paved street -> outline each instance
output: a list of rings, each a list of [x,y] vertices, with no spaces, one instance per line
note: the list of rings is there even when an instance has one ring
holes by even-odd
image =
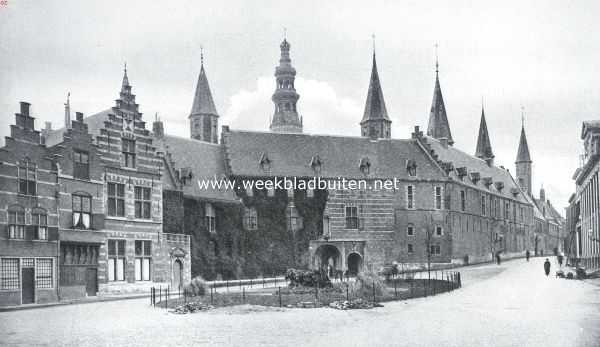
[[[53,307],[49,308],[0,313],[0,343],[8,345],[66,345],[75,346],[116,345],[155,346],[211,345],[278,346],[282,345],[403,346],[600,346],[600,282],[563,280],[544,276],[541,257],[527,263],[524,259],[505,262],[500,266],[490,265],[462,268],[464,288],[456,291],[432,297],[400,302],[386,303],[384,308],[360,311],[339,311],[326,308],[316,309],[282,309],[245,306],[218,309],[210,312],[187,315],[168,314],[163,310],[149,308],[147,299]]]

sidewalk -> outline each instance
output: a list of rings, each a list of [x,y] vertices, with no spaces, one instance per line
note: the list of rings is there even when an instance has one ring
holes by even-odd
[[[0,312],[16,311],[34,309],[76,304],[85,304],[101,302],[106,302],[124,300],[138,299],[145,298],[149,298],[149,293],[128,293],[130,294],[112,295],[107,295],[66,300],[41,304],[29,304],[10,306],[4,306],[0,307]]]

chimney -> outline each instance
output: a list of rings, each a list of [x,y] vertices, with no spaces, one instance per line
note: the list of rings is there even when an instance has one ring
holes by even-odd
[[[30,116],[30,103],[22,101],[21,103],[20,101],[20,114],[24,116]]]
[[[494,160],[493,158],[489,158],[485,159],[486,163],[488,166],[489,167],[493,166]]]
[[[440,137],[442,138],[439,138],[439,140],[442,146],[447,149],[448,147],[448,138],[444,137]]]
[[[76,121],[79,122],[83,122],[83,113],[81,112],[76,112]]]
[[[155,137],[160,138],[164,137],[164,126],[162,121],[160,120],[155,120],[153,123],[153,130],[152,130],[155,136]]]

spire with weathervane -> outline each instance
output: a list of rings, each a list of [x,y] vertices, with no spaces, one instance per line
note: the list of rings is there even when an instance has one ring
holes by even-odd
[[[391,121],[388,116],[387,111],[379,78],[376,61],[376,55],[374,41],[373,39],[373,46],[372,67],[370,79],[363,117],[360,123],[362,136],[369,137],[373,139],[382,138],[391,138]]]
[[[492,165],[493,163],[494,156],[487,127],[483,105],[482,105],[480,125],[475,156],[486,161],[488,165]]]
[[[532,162],[529,150],[526,136],[524,126],[524,113],[522,107],[522,125],[521,132],[518,149],[516,161],[515,160],[516,168],[516,177],[518,183],[524,191],[531,195],[532,191]]]
[[[296,72],[295,68],[291,65],[290,50],[291,46],[284,35],[284,39],[280,45],[281,53],[279,63],[275,70],[276,84],[276,89],[272,97],[275,109],[270,126],[270,130],[274,132],[291,133],[302,133],[302,119],[299,115],[297,109],[297,103],[299,96],[295,89],[294,85]]]
[[[218,126],[218,120],[219,116],[216,110],[204,67],[203,62],[204,61],[202,47],[201,50],[201,69],[198,79],[191,112],[189,117],[190,123],[191,138],[207,142],[218,143],[218,136],[217,132]]]
[[[439,139],[446,139],[451,146],[454,142],[452,138],[451,132],[446,112],[439,80],[439,66],[437,54],[437,43],[436,46],[436,77],[433,97],[428,124],[427,135]]]

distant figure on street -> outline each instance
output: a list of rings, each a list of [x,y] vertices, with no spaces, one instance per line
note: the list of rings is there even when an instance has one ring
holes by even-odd
[[[562,253],[559,253],[557,257],[558,261],[560,267],[562,267],[564,256]]]
[[[548,258],[547,257],[544,263],[544,269],[546,276],[548,276],[550,272],[550,268],[551,266],[550,262]]]
[[[500,253],[497,253],[496,256],[497,265],[500,265],[501,263]]]
[[[529,261],[530,255],[530,254],[529,250],[526,250],[526,260]]]

